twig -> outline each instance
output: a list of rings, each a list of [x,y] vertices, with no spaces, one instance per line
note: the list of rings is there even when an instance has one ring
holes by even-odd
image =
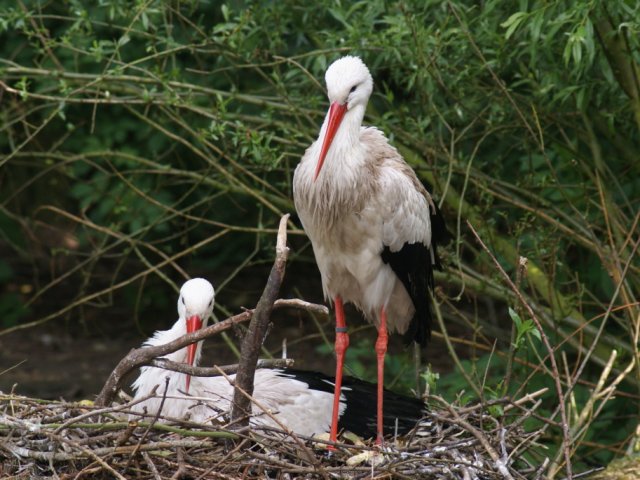
[[[232,422],[239,420],[237,426],[241,428],[248,426],[251,409],[250,397],[253,393],[254,376],[259,353],[265,337],[273,308],[283,279],[289,250],[286,244],[286,226],[289,215],[287,214],[281,217],[276,246],[276,257],[264,290],[256,308],[248,330],[243,341],[241,349],[241,357],[238,370],[236,375],[231,417]],[[246,397],[241,391],[247,392]]]
[[[309,311],[310,313],[314,313],[329,317],[329,309],[324,305],[316,304],[312,303],[299,299],[277,299],[274,304],[274,308],[294,308]]]
[[[161,480],[161,477],[156,467],[151,458],[147,452],[142,452],[142,457],[143,457],[153,476],[155,480]]]
[[[115,413],[124,410],[128,410],[133,406],[145,401],[151,397],[155,396],[157,387],[154,387],[149,394],[136,399],[125,404],[119,405],[112,407],[97,409],[90,411],[70,419],[58,427],[57,428],[54,433],[58,434],[63,430],[69,428],[70,426],[83,420],[91,417],[109,413]]]
[[[520,406],[525,403],[532,401],[548,392],[549,389],[546,387],[534,392],[529,393],[519,399],[512,402],[504,407],[505,413],[515,406]]]
[[[567,473],[567,479],[572,480],[572,474],[570,452],[571,437],[569,424],[564,401],[564,394],[560,379],[560,374],[554,354],[554,350],[551,345],[541,324],[535,313],[520,291],[515,285],[496,258],[482,240],[468,220],[467,224],[477,241],[489,256],[496,267],[528,313],[531,318],[534,322],[541,336],[544,345],[548,352],[553,372],[552,376],[554,380],[559,400],[559,407],[562,421],[561,425],[563,433],[563,442],[562,446],[564,454],[565,466]]]
[[[238,364],[209,367],[195,367],[184,363],[174,362],[164,358],[159,358],[151,361],[148,365],[168,370],[199,377],[210,377],[221,376],[223,372],[228,375],[237,373],[239,366]],[[265,368],[269,369],[288,368],[294,366],[295,359],[259,359],[255,368]]]
[[[143,445],[152,428],[157,422],[161,414],[164,405],[166,400],[167,391],[169,386],[169,378],[165,376],[165,385],[160,405],[156,413],[153,418],[136,445],[136,448],[128,458],[125,466],[125,470],[128,468],[132,460],[134,459],[138,452],[139,447]]]
[[[187,476],[187,468],[184,461],[184,452],[182,448],[178,448],[176,453],[178,465],[178,468],[172,476],[170,480],[177,480]]]

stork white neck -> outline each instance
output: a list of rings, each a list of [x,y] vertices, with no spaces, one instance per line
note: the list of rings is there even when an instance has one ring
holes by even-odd
[[[341,176],[344,170],[359,166],[364,160],[363,151],[360,140],[360,134],[366,107],[366,103],[353,105],[344,115],[343,119],[332,140],[331,145],[326,155],[322,169],[315,181],[321,181],[322,177],[334,179]],[[329,122],[330,112],[328,112],[322,125],[316,144],[315,158],[319,160],[322,143],[326,137]]]
[[[181,317],[175,323],[169,330],[156,331],[152,337],[145,342],[145,346],[153,346],[164,345],[173,341],[183,336],[187,333],[186,323],[186,319]],[[183,363],[187,363],[187,346],[174,352],[165,355],[162,357],[175,362]],[[194,365],[198,365],[201,353],[201,342],[198,342],[195,356]]]

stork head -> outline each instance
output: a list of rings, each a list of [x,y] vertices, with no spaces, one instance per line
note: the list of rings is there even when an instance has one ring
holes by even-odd
[[[212,284],[203,278],[196,278],[186,281],[181,288],[178,303],[178,311],[180,320],[185,321],[187,333],[191,333],[196,331],[205,326],[212,315],[215,294]],[[187,347],[187,363],[193,366],[197,351],[197,344],[193,343]],[[188,393],[190,382],[190,376],[187,374],[186,385],[186,390]]]
[[[351,56],[345,56],[332,63],[326,71],[325,78],[330,106],[328,123],[316,169],[314,179],[318,177],[328,151],[345,115],[351,110],[357,107],[365,108],[373,88],[373,80],[367,67],[359,57]]]

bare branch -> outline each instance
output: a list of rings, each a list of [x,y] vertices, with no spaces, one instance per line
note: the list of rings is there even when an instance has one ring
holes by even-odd
[[[183,363],[175,362],[162,358],[151,360],[150,365],[167,370],[173,371],[199,377],[211,377],[224,375],[221,372],[227,375],[235,374],[239,368],[238,364],[222,366],[206,367],[196,367]],[[294,359],[259,359],[255,368],[288,368],[293,366],[295,362]]]
[[[271,317],[271,313],[283,279],[289,250],[286,244],[286,228],[289,215],[281,217],[276,246],[276,258],[264,290],[255,310],[255,314],[243,341],[241,349],[241,358],[235,382],[234,395],[231,416],[232,422],[237,421],[238,428],[246,427],[249,423],[249,418],[251,410],[251,404],[250,397],[253,393],[253,384],[256,366],[260,350],[264,340]]]

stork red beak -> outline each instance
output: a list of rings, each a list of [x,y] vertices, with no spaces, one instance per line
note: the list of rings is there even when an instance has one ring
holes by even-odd
[[[347,104],[341,104],[335,102],[330,105],[329,114],[329,119],[319,159],[317,165],[314,177],[314,181],[317,179],[325,159],[327,153],[331,145],[337,131],[347,110]]]
[[[201,318],[197,315],[193,315],[186,320],[187,333],[192,333],[198,330],[202,327],[202,322]],[[197,343],[192,343],[187,348],[187,361],[189,365],[193,366],[196,354],[197,348]],[[190,385],[191,376],[187,374],[186,381],[186,392],[188,393]]]

